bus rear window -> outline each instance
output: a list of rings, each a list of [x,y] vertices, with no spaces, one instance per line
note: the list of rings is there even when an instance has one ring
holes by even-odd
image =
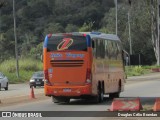
[[[70,50],[74,50],[83,51],[87,51],[87,45],[86,38],[83,36],[51,36],[53,37],[49,38],[47,46],[47,51],[55,51]]]

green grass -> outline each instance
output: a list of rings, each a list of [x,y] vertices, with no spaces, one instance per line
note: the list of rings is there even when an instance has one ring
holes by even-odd
[[[8,78],[9,79],[9,83],[18,83],[29,82],[29,80],[34,72],[39,71],[43,70],[42,69],[42,62],[40,60],[30,59],[32,58],[29,58],[25,59],[20,59],[19,62],[19,73],[20,77],[18,78],[17,79],[16,72],[16,63],[15,59],[13,59],[7,60],[1,63],[0,64],[0,71],[4,73]]]
[[[149,69],[156,68],[160,68],[160,66],[155,65],[153,66],[143,66],[144,69]]]
[[[150,73],[152,73],[152,70],[150,69],[155,68],[160,68],[160,66],[126,66],[125,69],[127,76],[138,76]]]

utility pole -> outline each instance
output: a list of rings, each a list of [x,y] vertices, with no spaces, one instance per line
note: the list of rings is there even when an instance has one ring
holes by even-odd
[[[132,51],[132,44],[131,35],[131,31],[130,18],[131,6],[131,2],[132,4],[131,0],[128,0],[128,2],[130,6],[128,13],[128,24],[129,34],[129,38],[130,50],[130,54],[131,56],[133,52]]]
[[[130,55],[132,55],[132,43],[131,36],[131,32],[130,19],[130,11],[129,9],[128,16],[128,25],[129,33],[129,37],[130,49]]]
[[[1,8],[5,6],[5,2],[4,1],[2,2],[1,0],[0,5],[0,17],[1,15]],[[1,32],[1,18],[0,20],[0,34]]]
[[[1,32],[1,18],[0,20],[0,34]],[[0,10],[0,18],[1,16],[1,8]]]
[[[115,5],[116,17],[116,35],[118,35],[118,13],[117,10],[118,12],[117,8],[118,10],[118,5],[117,0],[115,0]]]
[[[17,41],[16,25],[16,20],[15,7],[15,0],[13,0],[13,12],[14,26],[14,30],[15,44],[15,50],[16,64],[16,73],[18,79],[19,77],[19,68],[18,55]]]
[[[159,27],[160,29],[159,24],[159,0],[157,0],[157,33],[158,31],[157,36],[157,64],[159,67],[160,63],[160,46],[159,41],[160,43],[159,37],[160,39],[159,34]]]

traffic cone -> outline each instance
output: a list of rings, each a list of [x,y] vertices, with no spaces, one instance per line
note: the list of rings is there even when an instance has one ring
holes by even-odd
[[[33,85],[31,88],[31,94],[30,95],[31,99],[35,99],[34,90]]]
[[[160,111],[160,98],[156,98],[155,103],[153,109],[153,111]]]

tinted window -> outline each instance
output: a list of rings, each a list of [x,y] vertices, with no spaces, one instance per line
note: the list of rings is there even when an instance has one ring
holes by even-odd
[[[100,58],[113,59],[117,59],[115,60],[122,58],[120,57],[121,55],[121,49],[118,42],[113,41],[109,40],[98,39],[94,39],[95,48],[94,49],[94,53],[96,57],[96,58]]]
[[[51,36],[53,37],[49,38],[47,46],[47,51],[55,51],[59,50],[57,51],[64,50],[76,50],[85,51],[87,50],[87,46],[86,39],[84,36]]]
[[[4,78],[4,76],[1,72],[0,74],[0,78]]]
[[[44,76],[43,72],[36,72],[38,73],[34,73],[32,77],[43,77]]]
[[[105,40],[97,39],[95,39],[95,43],[96,53],[96,58],[105,58]]]

